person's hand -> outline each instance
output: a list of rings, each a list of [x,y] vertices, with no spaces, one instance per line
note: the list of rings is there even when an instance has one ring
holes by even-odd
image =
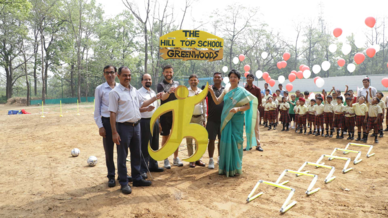
[[[325,89],[323,89],[322,92],[323,95],[325,93]]]
[[[206,127],[206,123],[207,122],[203,121],[203,126]]]
[[[171,87],[169,91],[169,93],[174,93],[176,89],[175,87]]]
[[[230,112],[235,114],[236,113],[239,111],[239,108],[235,107],[231,109]]]
[[[118,133],[116,132],[114,133],[113,133],[112,137],[113,141],[116,145],[120,145],[121,138],[120,137]]]
[[[374,124],[377,124],[377,118],[374,122]]]
[[[367,90],[366,93],[368,97],[369,92]]]
[[[152,105],[151,105],[149,106],[148,106],[146,111],[150,112],[154,110],[156,108]]]
[[[348,89],[348,85],[345,85],[347,89]]]
[[[161,92],[156,95],[156,99],[161,99],[163,94],[163,92]]]
[[[332,87],[335,92],[335,87],[334,86]]]
[[[99,128],[99,135],[103,137],[104,139],[106,136],[106,132],[104,127],[100,127],[102,128]]]

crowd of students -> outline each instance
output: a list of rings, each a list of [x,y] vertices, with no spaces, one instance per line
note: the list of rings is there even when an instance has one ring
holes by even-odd
[[[281,131],[289,131],[289,128],[295,129],[295,133],[325,137],[332,137],[336,132],[336,139],[344,139],[344,133],[348,134],[348,140],[354,140],[355,134],[355,130],[357,130],[357,136],[356,141],[367,142],[369,132],[373,129],[374,142],[378,144],[378,137],[383,137],[383,123],[385,112],[387,106],[383,99],[384,96],[382,92],[372,90],[373,86],[365,90],[366,94],[362,95],[362,92],[357,92],[360,96],[355,96],[353,91],[346,86],[345,94],[343,97],[340,91],[334,88],[328,93],[324,90],[320,93],[315,93],[315,98],[310,98],[310,92],[306,90],[303,94],[298,90],[293,94],[290,95],[288,91],[277,89],[275,94],[271,94],[269,89],[265,89],[265,96],[262,92],[262,103],[260,107],[260,124],[267,128],[275,130],[279,122],[283,125]],[[364,78],[367,82],[369,82],[369,78]],[[384,131],[388,131],[388,122],[387,127]]]

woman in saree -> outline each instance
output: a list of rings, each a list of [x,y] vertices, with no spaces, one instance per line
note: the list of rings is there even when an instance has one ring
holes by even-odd
[[[215,103],[219,104],[224,100],[224,105],[221,117],[221,130],[220,151],[219,170],[219,174],[224,174],[228,177],[242,174],[242,164],[243,146],[244,138],[243,140],[244,124],[244,112],[250,118],[245,120],[246,133],[247,137],[247,143],[253,143],[255,134],[254,130],[256,123],[258,103],[257,98],[245,89],[238,86],[241,76],[239,72],[235,70],[231,70],[228,75],[230,84],[231,85],[229,89],[225,89],[223,93],[217,98],[214,93],[213,89],[209,86],[209,90]]]

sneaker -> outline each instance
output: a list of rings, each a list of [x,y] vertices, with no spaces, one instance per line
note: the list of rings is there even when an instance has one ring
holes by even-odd
[[[165,159],[164,162],[164,168],[169,169],[171,169],[171,167],[170,163],[168,159]]]
[[[210,160],[209,158],[209,162],[208,167],[210,169],[214,169],[214,161],[212,157]]]
[[[179,157],[175,158],[174,157],[173,165],[176,166],[182,167],[183,165],[184,164],[180,161]]]

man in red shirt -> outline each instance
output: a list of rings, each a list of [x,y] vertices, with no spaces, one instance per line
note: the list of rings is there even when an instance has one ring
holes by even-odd
[[[257,86],[253,85],[254,77],[254,75],[252,74],[248,74],[247,77],[247,83],[245,87],[246,90],[248,91],[258,99],[258,108],[261,106],[262,102],[261,91]],[[260,124],[259,119],[260,121],[260,116],[259,109],[258,109],[257,116],[257,118],[255,130],[255,135],[257,143],[257,145],[256,150],[261,151],[263,151],[260,144],[259,127]]]

